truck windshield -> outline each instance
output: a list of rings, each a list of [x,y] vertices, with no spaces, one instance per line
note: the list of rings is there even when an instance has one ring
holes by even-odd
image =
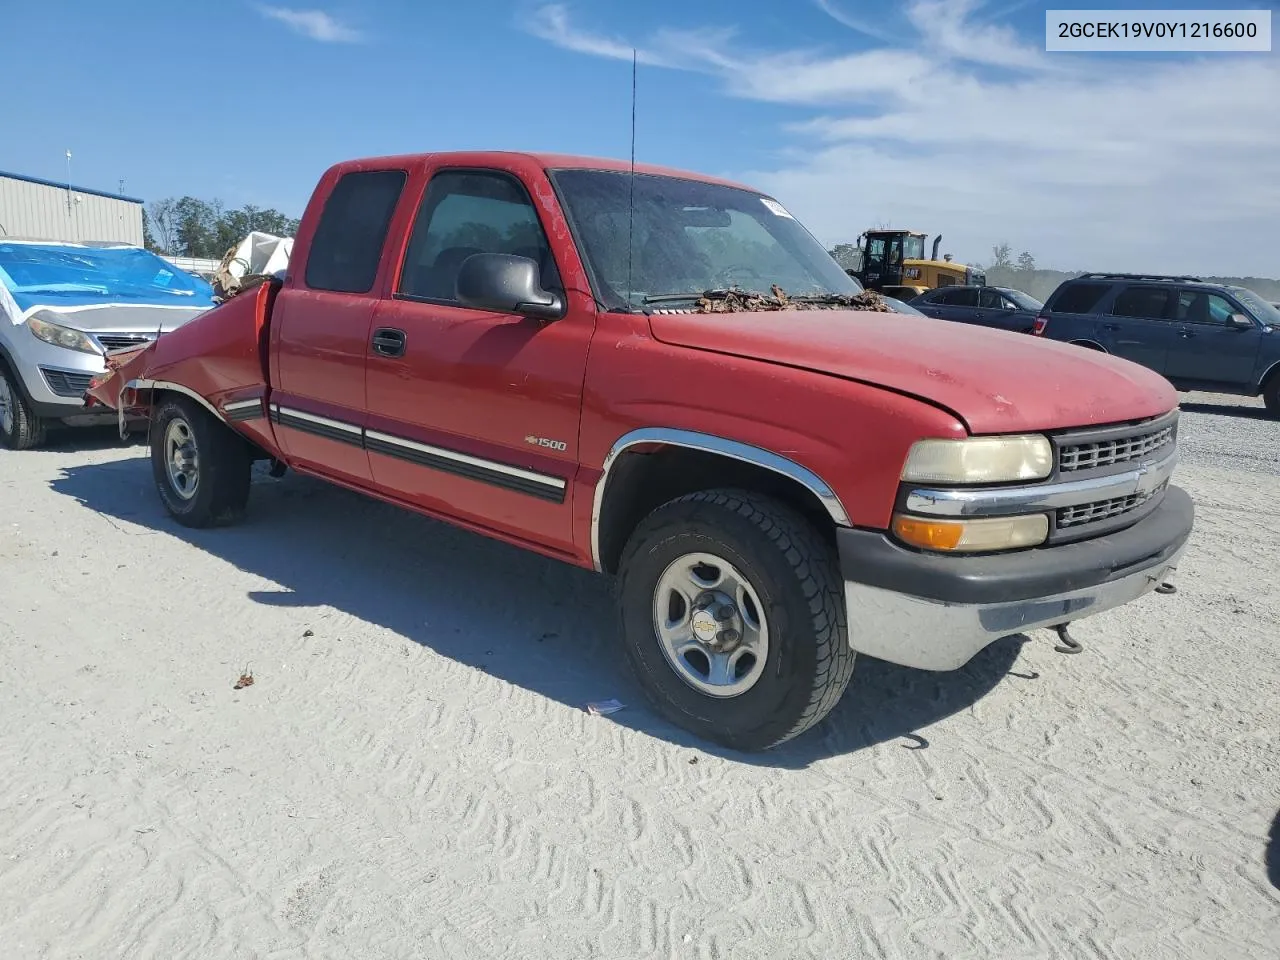
[[[624,171],[561,169],[550,174],[577,234],[600,298],[611,309],[634,310],[657,298],[700,297],[704,291],[731,288],[767,294],[775,284],[789,296],[856,296],[863,288],[843,270],[826,249],[777,202],[761,194],[742,189],[683,178],[645,174],[631,175]]]

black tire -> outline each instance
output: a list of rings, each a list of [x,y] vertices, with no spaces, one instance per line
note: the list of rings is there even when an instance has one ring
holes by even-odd
[[[622,637],[629,664],[656,709],[671,722],[708,740],[741,751],[762,751],[794,738],[822,720],[838,702],[851,678],[855,656],[848,643],[842,582],[833,550],[808,521],[791,508],[768,497],[740,490],[714,490],[685,495],[658,508],[639,525],[623,551],[617,580]],[[683,678],[662,646],[654,616],[655,592],[667,567],[693,553],[710,553],[736,567],[756,594],[769,635],[763,671],[746,691],[724,699],[701,691]]]
[[[36,416],[27,402],[17,378],[12,374],[4,361],[0,359],[0,402],[7,400],[7,404],[0,405],[0,440],[6,448],[17,451],[29,449],[43,443],[47,434],[47,426],[44,420]],[[8,416],[4,415],[6,405]]]
[[[1269,378],[1261,393],[1266,410],[1274,417],[1280,418],[1280,371]]]
[[[160,401],[151,421],[150,441],[153,476],[160,498],[170,515],[185,527],[200,528],[234,522],[243,515],[249,495],[251,460],[246,442],[195,401],[187,397],[170,395]],[[183,433],[194,442],[194,463],[185,487],[171,473],[170,429],[175,437]]]

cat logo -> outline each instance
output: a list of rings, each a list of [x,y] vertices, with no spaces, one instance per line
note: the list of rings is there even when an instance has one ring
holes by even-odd
[[[524,441],[529,444],[542,447],[553,450],[562,452],[567,449],[567,443],[563,441],[558,441],[527,434]]]

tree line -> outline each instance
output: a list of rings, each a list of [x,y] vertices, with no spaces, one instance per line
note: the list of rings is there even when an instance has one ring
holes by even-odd
[[[159,254],[219,260],[250,232],[258,231],[288,237],[296,235],[300,220],[291,218],[272,208],[263,209],[249,204],[236,209],[226,209],[220,200],[206,201],[188,196],[151,201],[144,209],[144,246]]]

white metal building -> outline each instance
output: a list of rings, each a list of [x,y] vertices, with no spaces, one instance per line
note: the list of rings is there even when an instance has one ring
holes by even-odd
[[[0,171],[0,237],[68,241],[107,241],[142,246],[144,241],[143,226],[143,201],[136,198]]]

